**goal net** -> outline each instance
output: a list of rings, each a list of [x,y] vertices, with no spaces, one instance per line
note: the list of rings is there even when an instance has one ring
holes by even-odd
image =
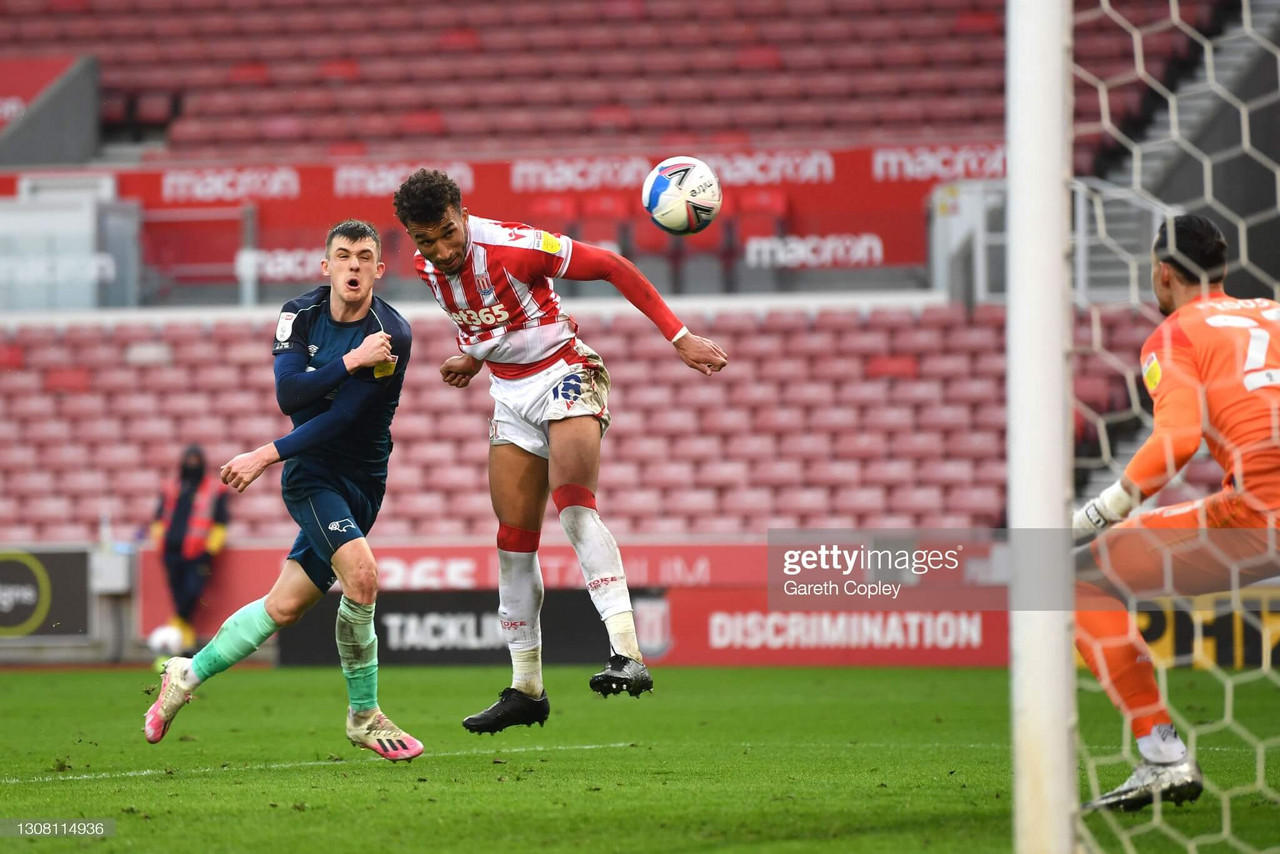
[[[1075,0],[1074,27],[1073,339],[1075,482],[1077,505],[1115,481],[1152,426],[1151,405],[1138,355],[1143,343],[1162,319],[1151,292],[1151,246],[1158,227],[1175,215],[1188,212],[1214,220],[1229,244],[1226,289],[1230,296],[1280,298],[1280,80],[1280,0]],[[1155,803],[1135,813],[1084,809],[1077,820],[1078,845],[1096,851],[1280,851],[1280,683],[1272,650],[1280,639],[1280,586],[1241,583],[1245,560],[1219,553],[1210,561],[1222,579],[1221,593],[1191,596],[1177,589],[1176,559],[1170,555],[1162,596],[1133,591],[1124,603],[1152,654],[1160,690],[1174,724],[1204,773],[1204,792],[1194,804]],[[1077,730],[1081,802],[1088,803],[1121,784],[1141,760],[1129,724],[1108,699],[1109,680],[1079,669]],[[1222,488],[1223,471],[1202,448],[1178,477],[1140,510],[1195,500]],[[1103,572],[1123,577],[1125,568],[1100,557]],[[1261,561],[1277,560],[1275,536]],[[1242,358],[1253,339],[1241,334]],[[1272,421],[1280,444],[1279,411]]]

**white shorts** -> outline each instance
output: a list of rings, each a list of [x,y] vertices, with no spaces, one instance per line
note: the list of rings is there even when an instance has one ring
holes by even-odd
[[[607,402],[610,380],[600,355],[580,341],[575,344],[578,353],[586,358],[586,364],[568,364],[562,359],[537,374],[517,379],[504,379],[491,375],[490,395],[495,399],[494,415],[490,421],[490,445],[513,444],[536,456],[549,459],[549,422],[579,416],[593,416],[599,421],[602,433],[607,429],[610,419]]]

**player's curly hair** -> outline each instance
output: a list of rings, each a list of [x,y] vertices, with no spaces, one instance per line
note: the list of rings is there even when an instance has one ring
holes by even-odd
[[[1168,231],[1168,219],[1161,222],[1153,248],[1158,261],[1169,264],[1183,281],[1190,284],[1199,283],[1203,274],[1205,282],[1219,283],[1225,278],[1227,242],[1220,228],[1212,221],[1204,217],[1193,215],[1180,215],[1173,218],[1174,234],[1171,246]]]
[[[376,251],[380,257],[381,247],[380,237],[375,227],[369,223],[354,219],[349,219],[333,226],[326,237],[325,250],[326,257],[328,256],[333,240],[337,237],[343,237],[354,243],[365,239],[373,240]]]
[[[410,221],[426,225],[432,225],[443,220],[449,207],[461,210],[461,191],[457,184],[443,171],[420,169],[404,181],[394,197],[396,216],[406,227]]]

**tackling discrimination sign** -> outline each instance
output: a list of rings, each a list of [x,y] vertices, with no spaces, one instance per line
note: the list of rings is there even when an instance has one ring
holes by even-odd
[[[836,611],[788,612],[770,610],[764,590],[702,589],[631,589],[638,640],[647,662],[669,665],[818,665],[1001,666],[1007,663],[1007,613],[959,610],[840,612]],[[375,619],[381,664],[502,664],[511,660],[498,623],[496,590],[388,593],[379,595]],[[543,660],[551,663],[598,664],[608,657],[607,634],[585,590],[547,589],[542,612]],[[298,624],[279,633],[281,664],[338,664],[333,629],[340,596],[327,595]]]
[[[464,664],[509,663],[509,654],[499,626],[497,591],[458,591],[429,593],[380,593],[375,618],[380,664],[414,663],[419,664],[455,663]],[[579,590],[546,590],[541,618],[544,631],[543,660],[550,663],[604,662],[608,657],[608,636],[587,593]],[[295,625],[279,632],[281,664],[339,664],[334,635],[334,624],[340,597],[332,594],[325,597]]]
[[[0,644],[23,638],[80,638],[88,641],[89,617],[88,576],[88,555],[85,551],[43,552],[0,551]]]

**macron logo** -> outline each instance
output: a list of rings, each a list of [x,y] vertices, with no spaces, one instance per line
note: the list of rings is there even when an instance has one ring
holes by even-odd
[[[329,523],[328,530],[340,533],[349,530],[355,530],[357,527],[352,519],[348,518]]]

